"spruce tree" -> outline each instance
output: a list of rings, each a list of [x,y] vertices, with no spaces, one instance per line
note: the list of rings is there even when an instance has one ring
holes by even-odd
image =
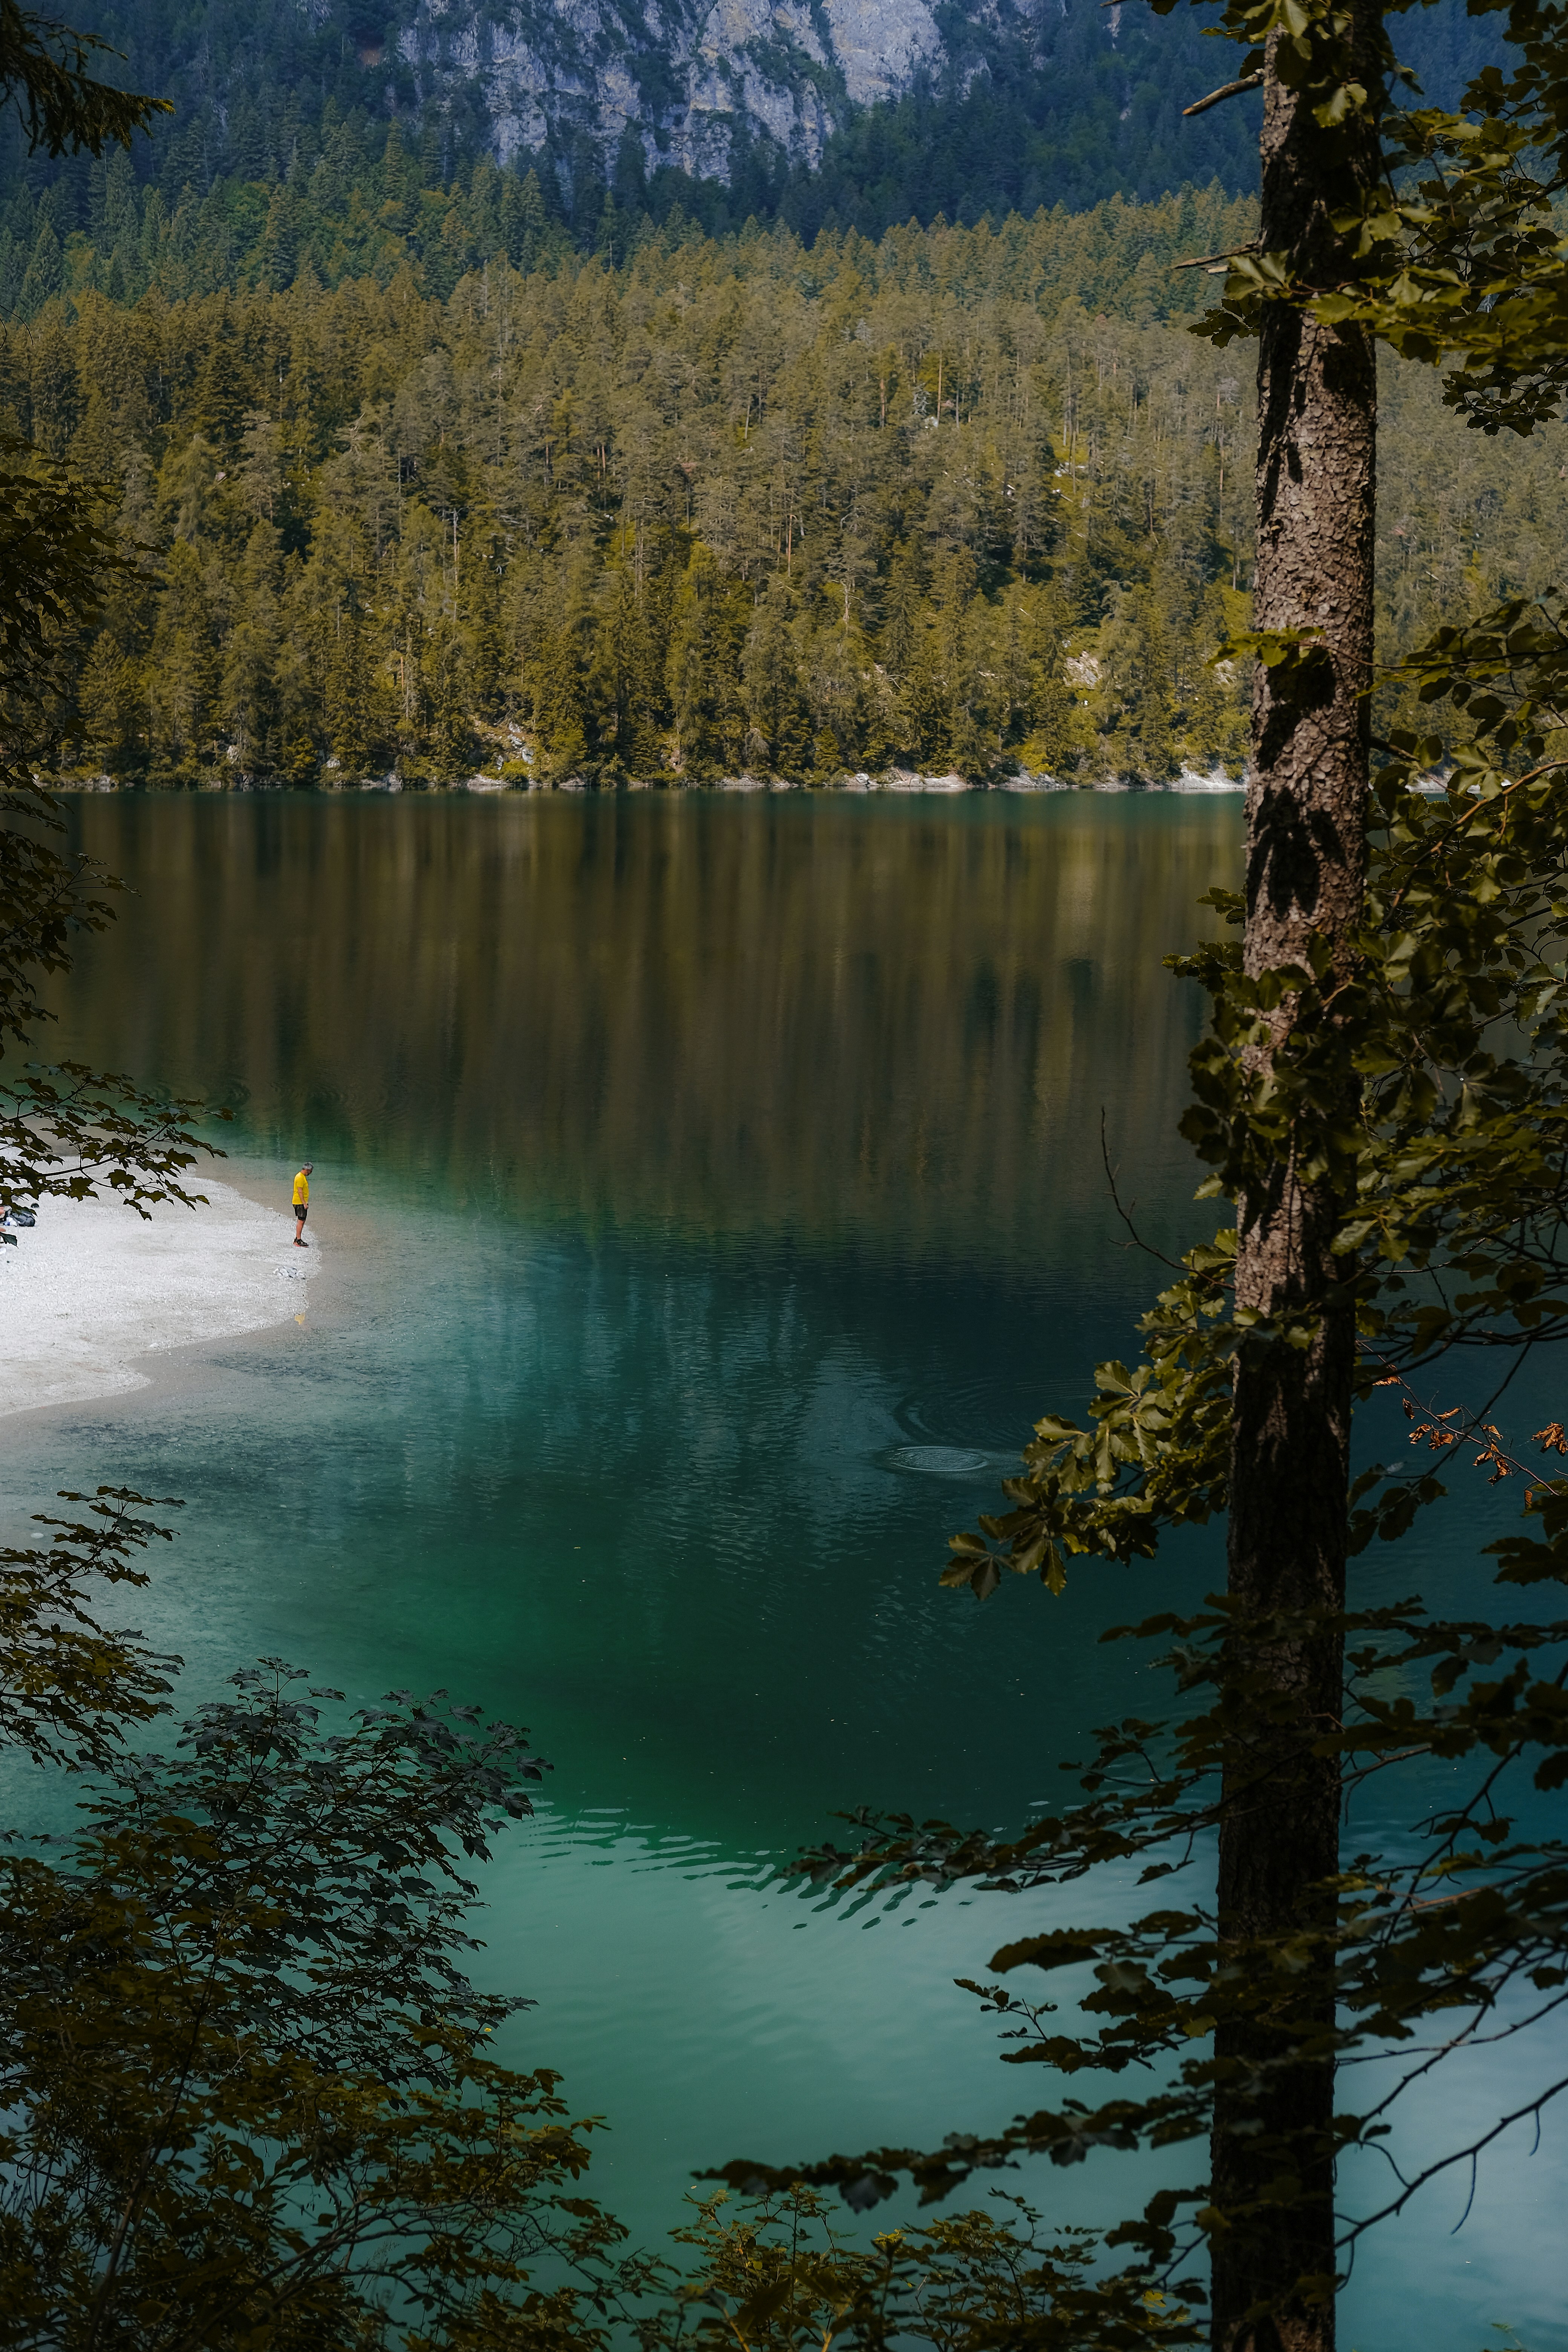
[[[810,730],[802,688],[795,628],[795,599],[786,579],[775,573],[759,600],[745,643],[742,667],[748,731],[746,739],[747,762],[786,776],[798,776],[813,765]]]

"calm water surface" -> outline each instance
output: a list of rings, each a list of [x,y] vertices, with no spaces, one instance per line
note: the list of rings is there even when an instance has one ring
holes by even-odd
[[[1202,933],[1201,893],[1237,875],[1238,802],[1067,796],[1047,800],[86,800],[71,813],[79,838],[135,887],[62,998],[63,1046],[232,1106],[235,1179],[278,1191],[309,1151],[321,1272],[301,1320],[184,1359],[153,1391],[7,1425],[15,1502],[100,1476],[186,1497],[176,1562],[162,1570],[147,1626],[185,1655],[193,1699],[237,1663],[276,1652],[365,1699],[394,1685],[442,1685],[528,1723],[555,1767],[540,1815],[486,1874],[486,1977],[534,1996],[508,2054],[562,2068],[576,2110],[607,2116],[595,2186],[645,2239],[671,2227],[692,2168],[742,2152],[772,2159],[986,2126],[1021,2104],[976,2006],[952,1986],[1025,1922],[997,1897],[884,1906],[802,1898],[770,1883],[773,1864],[860,1801],[995,1824],[1017,1822],[1111,1714],[1152,1697],[1132,1654],[1096,1644],[1101,1625],[1213,1580],[1214,1541],[1050,1601],[1031,1585],[978,1609],[935,1588],[945,1535],[984,1507],[1040,1411],[1071,1404],[1097,1357],[1126,1351],[1151,1280],[1109,1201],[1106,1156],[1147,1240],[1168,1252],[1205,1230],[1176,1124],[1201,1004],[1159,961]],[[1515,2321],[1536,2346],[1564,2343],[1552,2136],[1540,2157],[1500,2158],[1458,2238],[1462,2193],[1434,2192],[1361,2259],[1346,2343],[1473,2352],[1492,2319]],[[1062,2219],[1109,2219],[1144,2194],[1152,2177],[1115,2158],[1029,2184]],[[1392,1592],[1455,1576],[1502,1506],[1467,1495],[1456,1542],[1369,1569]],[[1489,2078],[1448,2081],[1439,2113],[1498,2098]],[[1058,1896],[1077,1916],[1122,1895]]]

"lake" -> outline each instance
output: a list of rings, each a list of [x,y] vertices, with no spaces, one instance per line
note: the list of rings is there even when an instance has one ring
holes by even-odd
[[[992,1896],[843,1902],[780,1885],[775,1864],[860,1801],[997,1826],[1018,1823],[1112,1714],[1162,1703],[1145,1660],[1095,1641],[1103,1624],[1203,1591],[1220,1571],[1215,1531],[1136,1571],[1078,1571],[1061,1601],[1018,1583],[982,1608],[937,1589],[946,1535],[986,1507],[1039,1412],[1075,1408],[1093,1361],[1123,1353],[1160,1268],[1129,1246],[1105,1167],[1147,1242],[1169,1253],[1209,1229],[1176,1127],[1202,1002],[1160,965],[1213,921],[1195,902],[1239,870],[1237,799],[1072,794],[940,800],[799,796],[81,798],[72,832],[132,887],[111,933],[88,943],[60,1003],[59,1047],[235,1109],[223,1175],[283,1207],[294,1166],[313,1157],[310,1307],[270,1332],[185,1353],[141,1392],[7,1424],[14,1502],[101,1478],[185,1497],[178,1544],[145,1609],[148,1633],[184,1653],[192,1700],[258,1654],[282,1654],[363,1703],[393,1685],[440,1686],[528,1724],[554,1767],[537,1816],[485,1874],[484,1979],[534,1997],[504,2054],[562,2069],[574,2112],[607,2117],[591,2185],[647,2241],[674,2226],[692,2169],[741,2154],[775,2160],[985,2126],[1023,2103],[987,2021],[952,1983],[1026,1927],[1026,1904]],[[1498,2319],[1538,2347],[1564,2343],[1551,2121],[1541,2157],[1502,2150],[1458,2237],[1464,2189],[1437,2188],[1363,2251],[1345,2304],[1346,2345],[1472,2352]],[[1477,1484],[1421,1541],[1367,1567],[1379,1590],[1455,1591],[1514,1506]],[[1024,2183],[1055,2218],[1104,2221],[1142,2200],[1154,2174],[1114,2156]],[[1519,2055],[1450,2080],[1428,2116],[1496,2102]],[[1123,1900],[1114,1885],[1028,1899],[1068,1918]]]

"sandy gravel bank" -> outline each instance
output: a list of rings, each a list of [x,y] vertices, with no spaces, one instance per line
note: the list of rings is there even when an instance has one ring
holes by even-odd
[[[282,1211],[266,1208],[207,1176],[201,1179],[211,1205],[191,1211],[165,1204],[146,1222],[112,1199],[43,1204],[36,1228],[19,1233],[16,1246],[0,1246],[0,1415],[84,1401],[149,1385],[149,1371],[137,1366],[151,1353],[276,1325],[299,1312],[321,1259],[320,1249],[294,1250],[292,1220]]]

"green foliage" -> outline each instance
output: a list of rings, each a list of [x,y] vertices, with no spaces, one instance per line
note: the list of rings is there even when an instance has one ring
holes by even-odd
[[[110,877],[89,861],[55,846],[61,823],[31,763],[57,723],[76,646],[102,615],[106,579],[129,571],[111,534],[111,515],[101,493],[82,487],[37,451],[10,435],[0,443],[0,1207],[84,1194],[106,1181],[136,1207],[167,1198],[187,1199],[182,1178],[198,1154],[187,1123],[189,1108],[77,1064],[21,1061],[49,1015],[37,995],[40,980],[68,969],[74,935],[107,922]],[[89,680],[101,698],[89,707],[99,730],[111,729],[113,700],[124,696],[116,649],[105,646]]]
[[[696,2221],[672,2234],[700,2256],[665,2307],[641,2321],[637,2333],[645,2352],[672,2352],[677,2346],[757,2352],[826,2352],[833,2342],[868,2348],[919,2342],[958,2352],[1004,2346],[1060,2347],[1060,2352],[1131,2352],[1133,2347],[1192,2343],[1189,2314],[1135,2275],[1095,2276],[1089,2232],[1066,2231],[1043,2242],[1039,2215],[1022,2200],[994,2192],[994,2210],[974,2210],[926,2227],[879,2234],[868,2247],[835,2230],[826,2202],[811,2189],[796,2186],[751,2200],[731,2217],[722,2189],[700,2204]]]
[[[409,280],[114,310],[92,294],[2,336],[0,388],[42,444],[121,477],[125,525],[160,554],[156,603],[126,592],[73,641],[79,692],[58,731],[61,767],[169,782],[384,774],[439,781],[515,756],[521,731],[544,779],[701,780],[750,768],[804,779],[903,760],[982,774],[1012,761],[1100,773],[1120,760],[1156,776],[1235,743],[1243,679],[1205,668],[1228,622],[1215,588],[1245,562],[1234,466],[1239,386],[1171,332],[1090,319],[1075,301],[1042,322],[1049,287],[1114,282],[1135,236],[1121,205],[1062,236],[1045,219],[991,231],[907,233],[812,261],[791,237],[644,248],[618,278],[594,261],[522,276],[500,260],[433,303]],[[1061,639],[1075,625],[1088,648],[1108,608],[1153,577],[1170,630],[1137,731],[1070,686]],[[1235,208],[1167,206],[1160,233],[1220,233]]]
[[[53,1532],[48,1545],[9,1549],[0,1556],[0,1742],[20,1749],[34,1761],[78,1768],[108,1761],[125,1725],[145,1723],[161,1712],[170,1664],[145,1651],[136,1634],[102,1628],[89,1605],[104,1585],[142,1587],[149,1581],[131,1556],[167,1530],[132,1513],[148,1500],[130,1490],[102,1488],[89,1504],[86,1519],[38,1521]],[[63,1499],[79,1505],[88,1498],[72,1493]]]
[[[147,1583],[134,1554],[166,1533],[131,1491],[101,1489],[79,1520],[47,1520],[48,1545],[0,1552],[0,1742],[92,1780],[81,1822],[66,1837],[0,1841],[0,2343],[105,2347],[279,2345],[595,2343],[606,2298],[637,2291],[651,2273],[624,2261],[617,2227],[574,2192],[587,2153],[546,2072],[521,2076],[495,2063],[489,2041],[519,2002],[474,1991],[462,1971],[472,1893],[459,1860],[484,1860],[497,1828],[525,1814],[542,1768],[515,1728],[402,1692],[347,1723],[322,1715],[341,1695],[312,1690],[275,1662],[233,1677],[236,1696],[200,1708],[169,1757],[128,1748],[122,1734],[167,1714],[174,1661],[98,1621],[102,1589]]]
[[[100,158],[106,146],[115,144],[129,149],[136,133],[149,130],[154,116],[174,112],[168,100],[123,92],[91,74],[88,67],[100,56],[119,56],[102,39],[18,6],[16,0],[0,0],[0,86],[17,112],[29,153],[42,149],[51,159],[83,151]]]
[[[760,698],[765,698],[762,646],[772,601],[765,598],[750,630],[749,598],[737,594],[724,580],[710,551],[699,541],[694,544],[670,599],[668,637],[664,682],[671,720],[671,763],[684,780],[703,781],[737,770],[752,748],[749,733],[742,747],[736,667],[742,664],[748,687],[755,680]],[[656,688],[643,706],[644,725],[656,717],[659,706]],[[658,761],[657,741],[644,749],[645,774]],[[791,755],[799,750],[794,736],[786,747]]]
[[[62,824],[33,766],[57,723],[80,642],[103,616],[108,582],[131,578],[132,566],[119,546],[110,500],[0,423],[0,1063],[9,1060],[0,1076],[0,1208],[87,1193],[105,1181],[144,1214],[146,1202],[188,1197],[181,1179],[197,1155],[183,1106],[75,1064],[16,1066],[48,1015],[37,994],[39,980],[68,969],[72,935],[107,921],[107,874],[55,845]],[[20,105],[33,141],[100,150],[109,138],[127,140],[152,101],[118,96],[84,75],[87,46],[0,0],[0,87]],[[93,674],[95,726],[113,735],[112,709],[122,690],[113,650],[106,648]],[[69,68],[51,65],[42,37],[67,45]]]
[[[79,228],[58,190],[35,203],[23,187],[0,215],[0,314],[34,318],[51,294],[93,289],[128,304],[154,290],[171,301],[226,290],[284,291],[299,279],[333,286],[369,277],[384,288],[405,268],[422,295],[444,301],[469,270],[574,271],[583,256],[559,219],[549,215],[538,178],[479,167],[469,184],[440,184],[413,201],[406,184],[419,166],[395,127],[368,154],[346,128],[333,135],[334,163],[268,187],[237,187],[225,181],[169,192],[140,186],[124,158],[93,168],[92,229]],[[1026,205],[996,207],[994,226],[1015,215],[1051,220],[1055,233],[1040,263],[1043,298],[1074,288],[1095,310],[1110,309],[1143,324],[1192,311],[1201,290],[1174,268],[1212,233],[1215,210],[1230,215],[1230,237],[1239,235],[1237,198],[1217,180],[1131,201],[1119,189],[1085,213],[1075,213],[1049,188]],[[617,271],[654,250],[745,246],[761,233],[758,217],[744,213],[709,232],[676,210],[657,230],[650,221],[596,259]],[[938,209],[915,205],[889,218],[847,230],[854,237],[948,226]],[[805,259],[818,248],[830,269],[841,236],[788,222],[778,226]],[[344,193],[343,172],[352,168],[366,184]]]
[[[5,2180],[0,2194],[0,2294],[5,2342],[131,2347],[257,2344],[436,2346],[556,2341],[574,2305],[574,2273],[599,2297],[636,2279],[616,2268],[619,2231],[574,2192],[587,2154],[546,2073],[519,2076],[489,2056],[486,2041],[517,2002],[475,1993],[458,1968],[472,1887],[458,1874],[454,1850],[482,1860],[498,1821],[524,1814],[540,1768],[517,1731],[404,1693],[335,1730],[288,1671],[271,1661],[189,1721],[174,1757],[100,1758],[85,1826],[52,1852],[11,1851],[0,1863]],[[123,1663],[104,1649],[101,1666],[112,1695]],[[531,2284],[545,2258],[558,2284]],[[571,2340],[598,2340],[587,2315]],[[46,1627],[37,1664],[53,1664]]]
[[[605,2347],[614,2329],[652,2352],[721,2342],[767,2347],[922,2341],[956,2352],[1012,2344],[1098,2352],[1193,2340],[1188,2318],[1135,2263],[1107,2278],[1086,2233],[1041,2235],[1038,2215],[1016,2200],[860,2245],[845,2241],[810,2190],[749,2200],[732,2220],[716,2197],[675,2238],[689,2252],[680,2265],[627,2254],[622,2230],[579,2190],[591,2125],[573,2125],[549,2071],[521,2074],[496,2063],[490,2037],[524,2001],[476,1991],[466,1976],[474,1889],[462,1865],[488,1859],[497,1832],[527,1813],[542,1768],[520,1730],[404,1691],[353,1717],[274,1659],[230,1678],[234,1695],[197,1709],[169,1755],[124,1748],[121,1729],[168,1713],[171,1669],[131,1635],[104,1633],[89,1609],[94,1581],[145,1583],[131,1555],[163,1531],[132,1494],[102,1490],[82,1523],[57,1523],[49,1549],[0,1554],[0,1738],[92,1776],[75,1832],[0,1850],[1,2343],[172,2352],[189,2347]]]
[[[1568,167],[1568,38],[1559,8],[1540,0],[1478,0],[1474,15],[1492,17],[1506,35],[1505,61],[1487,65],[1469,81],[1458,113],[1434,107],[1388,108],[1379,119],[1387,175],[1370,200],[1335,221],[1346,260],[1342,283],[1296,287],[1283,256],[1250,247],[1231,257],[1221,307],[1207,322],[1217,341],[1251,330],[1260,300],[1296,302],[1323,321],[1362,320],[1401,356],[1444,367],[1444,399],[1485,433],[1527,433],[1558,416],[1568,379],[1568,335],[1561,296],[1563,242],[1556,209]],[[1327,128],[1377,102],[1363,83],[1369,58],[1356,52],[1352,19],[1314,7],[1243,6],[1239,0],[1225,13],[1225,31],[1248,45],[1254,68],[1272,30],[1281,33],[1279,70],[1290,86],[1312,95],[1316,119]],[[1385,19],[1380,15],[1371,54],[1384,75],[1400,77]],[[1163,13],[1178,0],[1153,0]]]
[[[523,276],[500,261],[431,302],[408,279],[117,310],[91,293],[0,334],[0,401],[55,458],[121,485],[121,530],[156,555],[158,593],[111,572],[100,615],[60,638],[71,682],[49,752],[58,771],[170,781],[457,776],[533,752],[535,775],[621,781],[911,766],[1160,778],[1240,752],[1246,665],[1210,663],[1242,618],[1250,568],[1249,398],[1234,372],[1169,325],[1133,322],[1138,239],[1232,243],[1248,217],[1235,206],[1181,203],[988,229],[900,233],[808,257],[791,237],[645,247],[618,277],[590,261]],[[1552,578],[1561,447],[1556,427],[1510,462],[1469,438],[1467,463],[1434,458],[1468,440],[1416,371],[1391,367],[1384,399],[1381,613],[1388,642],[1415,644],[1438,616],[1540,591]],[[782,732],[757,719],[763,648],[792,698]],[[1410,717],[1415,686],[1394,676],[1379,701],[1382,728]]]

